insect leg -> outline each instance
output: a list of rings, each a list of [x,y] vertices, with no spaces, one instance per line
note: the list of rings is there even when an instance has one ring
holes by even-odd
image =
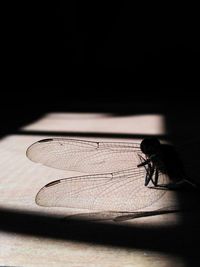
[[[151,161],[151,159],[147,159],[146,161],[143,157],[141,157],[143,160],[143,162],[137,165],[137,167],[141,167],[146,165],[150,165],[149,164]]]
[[[148,185],[150,181],[152,181],[154,185],[154,182],[152,178],[155,170],[154,164],[150,165],[152,164],[148,163],[148,167],[146,169],[147,174],[146,172],[145,182],[145,186],[147,186]]]
[[[156,168],[155,173],[155,177],[154,182],[152,178],[152,184],[153,182],[154,186],[157,186],[158,185],[158,181],[159,173],[158,168]]]
[[[148,159],[146,160],[141,156],[139,154],[140,159],[144,161],[139,164],[136,166],[140,168],[140,167],[144,166],[146,171],[145,184],[143,185],[147,186],[151,180],[152,182],[155,186],[153,179],[152,179],[154,172],[155,168],[154,163],[150,160],[152,159]]]

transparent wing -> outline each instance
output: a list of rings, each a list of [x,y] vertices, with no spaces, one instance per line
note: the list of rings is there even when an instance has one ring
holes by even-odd
[[[129,143],[105,142],[97,142],[78,140],[74,139],[60,138],[54,138],[52,139],[45,139],[37,142],[30,146],[27,150],[27,157],[34,162],[41,163],[47,166],[60,169],[84,172],[91,173],[98,173],[113,172],[132,168],[139,163],[139,159],[137,153],[141,153],[140,148],[140,144]]]
[[[120,211],[132,211],[146,207],[151,205],[165,194],[166,190],[156,189],[155,187],[149,188],[144,186],[144,178],[146,173],[145,168],[133,168],[133,169],[111,173],[81,176],[63,179],[52,182],[43,187],[38,193],[36,197],[36,203],[41,206],[60,207],[70,207],[82,209]],[[166,175],[160,174],[159,181],[160,184],[167,184],[168,178]]]

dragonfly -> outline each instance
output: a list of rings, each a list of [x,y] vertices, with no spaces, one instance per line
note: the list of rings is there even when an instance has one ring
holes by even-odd
[[[181,165],[170,146],[163,145],[157,138],[146,138],[140,143],[118,142],[100,142],[63,138],[55,138],[43,139],[31,145],[27,150],[26,155],[31,161],[42,164],[46,166],[58,169],[81,172],[86,174],[73,177],[58,179],[47,184],[40,189],[36,197],[36,203],[41,206],[52,207],[62,207],[95,210],[108,210],[116,212],[126,211],[130,212],[144,208],[152,205],[164,196],[168,189],[172,189],[183,182],[188,182],[184,175]]]

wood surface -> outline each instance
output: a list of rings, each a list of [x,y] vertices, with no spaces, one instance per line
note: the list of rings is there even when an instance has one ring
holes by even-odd
[[[40,188],[51,181],[62,178],[80,175],[80,173],[53,169],[31,162],[26,156],[26,150],[32,143],[44,138],[51,137],[51,135],[39,135],[38,131],[49,132],[65,132],[67,138],[67,132],[74,133],[70,138],[105,141],[139,142],[141,138],[131,138],[131,135],[154,134],[161,136],[166,134],[164,118],[160,115],[138,116],[118,116],[112,117],[112,114],[58,114],[47,114],[40,120],[24,127],[23,133],[4,137],[0,142],[0,266],[89,266],[121,266],[160,266],[198,266],[199,260],[198,253],[199,249],[195,242],[199,243],[199,219],[198,204],[198,192],[194,191],[184,192],[169,191],[159,201],[139,212],[154,211],[160,209],[166,213],[145,213],[138,218],[132,219],[130,214],[118,214],[107,211],[98,212],[65,208],[48,208],[37,206],[35,202],[35,197]],[[79,133],[107,133],[106,137],[89,136],[79,137]],[[123,138],[123,133],[130,134],[130,138]],[[122,137],[114,137],[115,132],[120,133]],[[122,220],[114,220],[122,215]]]

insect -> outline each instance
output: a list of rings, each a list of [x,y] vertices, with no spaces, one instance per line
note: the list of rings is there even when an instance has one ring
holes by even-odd
[[[53,138],[51,139],[43,139],[31,145],[27,150],[27,157],[34,162],[40,163],[49,167],[66,170],[82,172],[87,174],[53,181],[41,188],[36,197],[36,203],[41,206],[62,207],[73,207],[82,209],[99,210],[125,211],[130,212],[146,207],[150,206],[161,198],[171,187],[185,181],[184,174],[181,165],[176,156],[173,156],[173,150],[167,146],[161,145],[157,138],[146,138],[140,143],[112,142],[100,142],[88,141],[64,138]]]

